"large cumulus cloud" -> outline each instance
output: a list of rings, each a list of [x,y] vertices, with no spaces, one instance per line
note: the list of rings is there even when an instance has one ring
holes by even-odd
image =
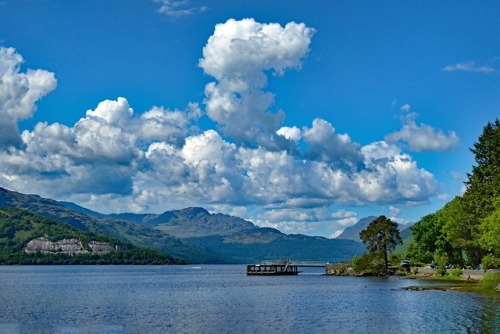
[[[241,143],[269,146],[277,145],[272,141],[276,131],[284,118],[283,112],[271,112],[270,108],[274,105],[274,96],[264,90],[267,85],[266,71],[271,71],[276,75],[283,75],[287,69],[300,68],[302,58],[307,54],[314,30],[305,26],[305,24],[292,22],[283,27],[277,23],[267,24],[261,24],[252,19],[245,19],[238,21],[230,18],[226,23],[216,25],[214,33],[209,39],[203,50],[203,57],[198,64],[206,74],[213,76],[217,81],[208,84],[205,89],[206,97],[206,110],[209,117],[218,123],[219,127],[223,134],[231,137]]]
[[[202,114],[197,105],[191,103],[185,111],[172,110],[156,107],[136,117],[126,98],[121,97],[115,100],[103,100],[95,109],[86,111],[86,116],[82,118],[71,127],[58,123],[48,124],[44,122],[38,123],[32,131],[26,130],[21,134],[22,147],[12,148],[1,154],[1,177],[17,190],[29,186],[41,193],[49,192],[52,196],[61,197],[77,194],[107,194],[130,195],[133,190],[134,179],[141,170],[152,168],[144,147],[155,146],[159,142],[177,149],[183,146],[189,131],[189,125]]]
[[[22,143],[19,135],[17,121],[30,118],[36,110],[36,102],[56,87],[56,80],[53,73],[43,70],[36,70],[28,69],[26,73],[23,73],[19,70],[24,58],[13,48],[8,48],[0,47],[0,147],[5,148],[11,146],[19,147]]]
[[[282,231],[312,233],[320,229],[328,229],[330,235],[337,235],[342,228],[355,222],[356,214],[350,211],[331,211],[334,205],[395,205],[423,203],[436,194],[437,182],[431,173],[421,168],[393,137],[362,146],[345,133],[340,133],[328,120],[317,118],[309,125],[280,127],[285,113],[273,110],[274,96],[265,90],[268,74],[283,75],[286,70],[300,68],[303,57],[307,55],[314,30],[302,24],[290,23],[286,25],[257,23],[252,18],[239,21],[231,20],[217,26],[204,49],[199,65],[217,80],[205,86],[207,115],[215,121],[220,128],[200,131],[196,123],[203,113],[198,104],[189,102],[184,110],[155,106],[146,111],[136,112],[125,97],[102,101],[74,124],[40,122],[32,129],[18,133],[17,121],[31,116],[35,110],[36,101],[55,87],[54,75],[43,70],[20,73],[19,66],[22,59],[12,48],[0,51],[0,71],[5,79],[0,82],[0,112],[10,125],[3,125],[0,139],[0,186],[59,199],[71,200],[99,211],[158,211],[195,205],[222,209],[228,213],[239,212],[260,225],[279,227]]]

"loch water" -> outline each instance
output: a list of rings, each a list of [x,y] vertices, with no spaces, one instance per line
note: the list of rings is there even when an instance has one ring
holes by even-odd
[[[405,286],[439,284],[399,278],[360,278],[323,276],[321,270],[308,269],[297,276],[258,277],[245,275],[245,265],[188,265],[184,266],[0,266],[0,333],[263,333],[494,333],[499,323],[499,297],[452,291],[404,291]]]

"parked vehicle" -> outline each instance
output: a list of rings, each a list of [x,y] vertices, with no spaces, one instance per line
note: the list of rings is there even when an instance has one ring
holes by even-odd
[[[407,268],[410,267],[410,261],[408,260],[403,260],[402,262],[401,260],[400,266],[403,267]]]

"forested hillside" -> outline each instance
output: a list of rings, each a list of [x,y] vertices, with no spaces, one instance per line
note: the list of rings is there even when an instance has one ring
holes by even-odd
[[[50,218],[41,217],[20,209],[12,209],[0,208],[0,264],[175,264],[180,262],[170,257],[153,250],[136,247],[113,238],[88,232],[84,232],[72,227],[68,224],[59,222]]]
[[[455,264],[476,267],[482,264],[484,268],[500,268],[500,123],[498,119],[493,123],[487,123],[477,141],[470,150],[474,154],[476,163],[472,168],[471,173],[467,175],[466,190],[464,194],[456,197],[437,212],[423,217],[413,228],[414,243],[409,246],[406,256],[416,261],[427,262],[433,260],[440,262],[447,262]]]

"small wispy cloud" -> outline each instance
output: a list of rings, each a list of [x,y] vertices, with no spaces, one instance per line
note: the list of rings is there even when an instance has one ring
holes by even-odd
[[[459,143],[460,139],[454,131],[445,134],[442,130],[423,123],[417,125],[416,121],[418,114],[414,112],[411,112],[411,107],[408,103],[401,107],[401,109],[404,113],[401,117],[401,121],[403,124],[402,129],[398,131],[390,133],[385,136],[385,141],[391,144],[395,144],[401,142],[408,144],[410,151],[418,152],[429,151],[449,151],[455,148]]]
[[[205,6],[197,7],[189,7],[189,1],[185,0],[153,0],[154,2],[162,4],[161,5],[157,12],[164,14],[168,16],[177,17],[184,17],[188,16],[208,10],[209,8]]]
[[[455,72],[457,71],[468,72],[483,73],[488,74],[494,72],[495,70],[496,69],[492,67],[487,65],[478,66],[474,61],[471,61],[467,62],[463,62],[452,65],[449,65],[443,68],[442,70],[446,72]]]

